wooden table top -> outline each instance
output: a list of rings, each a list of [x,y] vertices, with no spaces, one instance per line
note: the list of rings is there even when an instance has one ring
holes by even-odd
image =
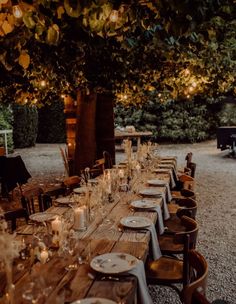
[[[16,262],[14,268],[13,280],[15,285],[15,304],[21,304],[26,303],[22,298],[22,293],[30,280],[32,280],[32,273],[36,273],[38,278],[43,278],[46,287],[50,287],[50,292],[41,303],[49,304],[54,303],[56,298],[63,295],[65,303],[69,303],[78,299],[95,296],[108,298],[114,301],[131,304],[135,302],[137,284],[137,280],[132,276],[122,277],[119,281],[115,280],[110,280],[96,273],[90,268],[89,263],[85,264],[79,265],[78,269],[69,271],[64,268],[76,259],[76,255],[63,257],[59,256],[57,252],[56,251],[46,264],[36,263],[31,267],[31,275],[29,272],[29,260],[22,260],[17,262],[24,265],[23,269],[19,270]],[[100,213],[96,215],[89,224],[87,230],[83,232],[76,232],[83,246],[79,247],[77,255],[89,249],[91,258],[100,254],[111,252],[120,252],[130,254],[145,262],[149,249],[150,231],[137,231],[125,229],[120,229],[120,218],[131,215],[148,217],[155,224],[157,220],[157,216],[156,212],[151,212],[135,211],[129,207],[129,201],[140,198],[137,194],[130,195],[121,192],[120,197],[111,203],[105,203],[106,213],[105,218],[109,220],[113,223],[112,227],[101,222],[105,222]],[[73,215],[73,211],[71,207],[54,205],[46,211],[56,213],[66,219],[70,219]],[[17,238],[32,239],[33,225],[27,225],[19,228]],[[5,277],[4,273],[0,273],[0,291],[2,295],[5,287]],[[154,174],[150,173],[149,177],[162,178],[169,182],[170,178],[168,174]],[[161,204],[163,198],[155,198],[158,204]],[[166,190],[165,186],[157,188],[164,193]],[[0,301],[0,304],[4,303],[3,297]],[[144,183],[140,188],[146,186]],[[42,226],[42,230],[46,229]]]

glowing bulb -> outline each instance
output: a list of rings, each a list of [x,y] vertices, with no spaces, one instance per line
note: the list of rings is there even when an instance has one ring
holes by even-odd
[[[46,81],[44,80],[43,79],[40,83],[41,86],[44,87],[46,86]]]
[[[161,97],[161,93],[160,94],[159,92],[158,97]]]
[[[123,96],[124,99],[127,99],[128,97],[125,93]]]
[[[19,5],[14,5],[13,8],[13,14],[15,18],[21,18],[23,14],[21,8],[20,9]]]
[[[195,87],[190,86],[189,88],[189,92],[193,92],[194,88]]]
[[[197,87],[197,83],[195,82],[193,82],[192,85],[193,88],[196,88]]]
[[[186,76],[190,74],[190,70],[189,69],[185,69],[184,73],[185,75]]]
[[[65,98],[65,95],[63,94],[61,94],[61,98]]]
[[[110,15],[109,18],[111,22],[117,22],[118,18],[118,11],[116,10],[112,10]]]
[[[187,95],[188,100],[190,97],[190,95]]]

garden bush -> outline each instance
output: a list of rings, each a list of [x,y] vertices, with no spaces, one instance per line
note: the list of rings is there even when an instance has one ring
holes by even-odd
[[[36,141],[37,133],[38,119],[38,115],[37,108],[34,106],[24,105],[14,104],[13,107],[13,114],[14,118],[13,125],[13,136],[14,144],[15,148],[22,148],[34,146]]]
[[[11,106],[1,105],[0,103],[0,130],[11,130],[12,128],[13,116]],[[8,151],[9,153],[13,152],[14,145],[13,144],[13,135],[11,134],[7,134]],[[0,135],[0,146],[4,146],[4,135]]]
[[[171,101],[163,103],[152,101],[150,101],[141,108],[126,108],[118,104],[115,109],[115,121],[116,125],[124,126],[129,125],[134,125],[137,130],[149,130],[153,132],[153,138],[151,139],[161,142],[165,141],[172,142],[196,142],[212,138],[214,138],[216,133],[216,129],[220,124],[219,117],[219,113],[222,107],[222,103],[218,100],[212,101],[203,100],[199,97],[196,97],[194,101],[183,100],[175,101]]]
[[[51,105],[46,105],[38,110],[38,129],[37,142],[40,143],[65,143],[66,141],[65,117],[63,110],[64,110],[64,103],[60,100],[54,100],[56,101],[50,104]]]

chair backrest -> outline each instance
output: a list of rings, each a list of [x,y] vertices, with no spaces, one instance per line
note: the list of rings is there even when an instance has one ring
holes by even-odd
[[[107,151],[103,151],[103,155],[105,162],[105,169],[111,169],[113,166],[113,164],[111,156],[109,152]]]
[[[186,216],[182,216],[181,219],[181,224],[185,227],[185,231],[180,232],[176,232],[174,236],[174,242],[178,244],[182,244],[184,245],[183,258],[183,286],[187,285],[189,281],[189,250],[195,248],[196,244],[197,237],[198,231],[198,226],[196,221]]]
[[[203,256],[198,252],[196,250],[192,249],[193,250],[190,250],[188,254],[189,272],[189,281],[186,286],[184,286],[182,291],[181,294],[182,303],[187,304],[198,304],[209,303],[205,297],[206,288],[207,282],[208,270],[208,266],[207,262]]]
[[[103,174],[103,173],[105,169],[105,159],[103,158],[99,159],[98,158],[95,162],[95,165],[90,169],[91,177],[93,177],[93,178],[101,174]]]
[[[73,189],[80,186],[81,177],[80,177],[76,175],[68,177],[67,178],[63,180],[63,184],[66,188],[67,190],[67,194],[72,191],[73,191]]]
[[[68,175],[66,176],[70,176],[69,164],[68,159],[68,154],[66,150],[63,150],[60,146],[60,150],[63,161],[64,166],[66,174]]]
[[[42,198],[43,190],[43,189],[37,186],[33,186],[35,187],[32,187],[23,191],[21,199],[22,207],[27,211],[28,215],[32,214],[39,211],[42,212],[46,210],[45,206],[44,206]]]
[[[186,167],[189,168],[189,165],[192,161],[193,154],[194,153],[191,152],[187,153],[187,154],[185,158],[186,162]]]
[[[7,222],[10,222],[11,230],[12,232],[16,230],[17,226],[17,219],[25,219],[26,222],[28,222],[28,215],[26,209],[22,208],[20,208],[18,209],[9,211],[4,213],[4,217]]]
[[[64,187],[60,187],[58,188],[57,188],[44,192],[43,197],[43,205],[45,209],[47,209],[51,207],[54,199],[58,198],[60,196],[64,196],[66,193],[66,189]]]
[[[190,174],[193,179],[195,177],[196,167],[196,163],[192,162],[190,162],[189,167],[189,168],[191,171],[191,172]]]
[[[90,169],[89,167],[84,168],[86,169],[81,170],[81,177],[84,181],[86,185],[87,185],[87,184],[89,180],[90,178],[91,180],[91,176]]]
[[[179,218],[181,218],[181,216],[186,215],[194,219],[196,218],[197,210],[197,203],[194,199],[190,198],[182,198],[178,200],[178,205],[183,208],[178,209],[176,213]]]
[[[195,192],[189,189],[181,189],[180,193],[181,191],[181,196],[188,198],[191,198],[195,200],[196,198]]]
[[[197,222],[193,219],[187,216],[183,215],[181,218],[181,225],[185,227],[185,231],[177,232],[175,233],[174,242],[183,244],[185,241],[185,236],[188,235],[189,249],[194,249],[196,246],[197,237],[198,233],[198,226]]]

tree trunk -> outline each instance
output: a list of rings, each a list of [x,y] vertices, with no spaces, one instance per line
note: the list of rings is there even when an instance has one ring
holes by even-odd
[[[103,94],[99,94],[97,97],[96,123],[96,132],[97,154],[97,158],[102,158],[103,156],[103,151],[108,151],[110,154],[112,158],[113,164],[115,164],[115,150],[114,127],[114,121],[113,100],[113,96],[111,95]]]
[[[77,98],[77,112],[76,119],[77,117],[76,134],[76,140],[75,138],[76,143],[74,159],[74,174],[79,175],[81,170],[87,167],[92,167],[96,158],[96,108],[97,94],[93,93],[89,95],[84,95],[86,94],[78,91]]]

